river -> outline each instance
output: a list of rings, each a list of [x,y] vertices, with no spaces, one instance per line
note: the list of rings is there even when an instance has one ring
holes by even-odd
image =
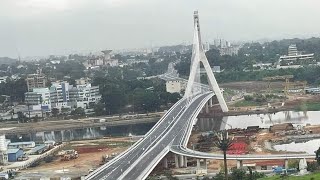
[[[199,118],[197,123],[198,131],[203,132],[220,130],[234,128],[246,128],[249,126],[258,126],[261,128],[268,128],[274,124],[285,123],[291,123],[295,126],[299,125],[304,126],[308,124],[313,125],[320,125],[320,111],[294,112],[296,111],[284,111],[271,114],[257,114],[233,116],[209,118]],[[16,135],[8,136],[13,142],[18,141],[30,141],[30,140],[38,142],[49,140],[62,141],[67,141],[100,138],[107,136],[128,136],[129,134],[136,135],[144,135],[156,123],[142,123],[144,124],[127,125],[111,127],[85,128],[72,130],[52,131],[37,132],[33,134]],[[295,151],[303,149],[303,150],[311,153],[320,146],[320,140],[313,140],[303,143],[293,143],[285,145],[279,145],[275,146],[275,149],[280,150]]]

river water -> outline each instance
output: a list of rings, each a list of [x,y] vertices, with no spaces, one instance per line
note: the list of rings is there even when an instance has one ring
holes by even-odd
[[[129,134],[138,136],[143,135],[149,131],[153,127],[155,123],[141,123],[141,124],[113,126],[105,127],[107,126],[91,128],[72,129],[68,130],[52,131],[45,131],[37,132],[30,134],[5,135],[7,139],[11,139],[12,142],[23,141],[30,141],[41,142],[49,140],[53,140],[57,142],[62,141],[66,142],[67,141],[77,140],[90,139],[102,138],[108,136],[128,136]]]
[[[246,128],[249,126],[258,126],[261,128],[268,128],[275,124],[287,123],[291,123],[295,126],[316,125],[320,125],[320,111],[308,111],[304,112],[286,111],[270,114],[258,114],[246,115],[234,116],[215,118],[203,118],[199,119],[197,123],[198,131],[202,132],[219,130],[235,128]],[[301,143],[297,143],[283,144],[274,146],[275,150],[302,152],[314,153],[314,151],[318,149],[320,145],[320,139],[314,139],[309,141]]]
[[[198,131],[202,132],[220,130],[234,128],[246,128],[249,126],[258,126],[261,128],[268,128],[274,124],[285,123],[293,123],[294,126],[304,126],[308,124],[313,125],[320,125],[320,111],[295,112],[293,111],[284,111],[271,114],[257,114],[209,118],[199,118],[197,123]],[[48,140],[63,141],[67,141],[100,138],[107,136],[128,136],[129,134],[136,135],[144,135],[156,123],[142,123],[144,124],[126,125],[110,127],[86,128],[69,130],[55,131],[49,131],[37,132],[32,134],[16,135],[12,135],[5,138],[11,138],[12,142],[21,141],[33,141],[40,142]],[[319,147],[320,143],[320,138],[303,143],[296,143],[277,145],[274,147],[276,150],[299,151],[303,150],[311,153]]]

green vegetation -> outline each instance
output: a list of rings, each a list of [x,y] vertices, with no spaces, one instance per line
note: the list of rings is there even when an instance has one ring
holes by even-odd
[[[274,100],[280,99],[284,99],[285,97],[286,96],[281,96],[270,94],[262,95],[264,94],[254,94],[252,95],[246,95],[244,96],[244,100],[241,100],[235,103],[234,106],[236,107],[253,106],[259,106],[267,104],[267,102]]]
[[[235,107],[239,107],[252,106],[261,106],[262,104],[263,103],[253,101],[241,100],[239,101],[237,101],[234,105]]]
[[[25,80],[26,79],[20,79],[16,81],[12,81],[10,80],[5,83],[0,83],[0,91],[1,95],[5,95],[10,96],[10,100],[11,102],[15,101],[16,102],[20,102],[24,101],[24,93],[27,92],[27,86]]]
[[[311,38],[309,39],[286,39],[279,41],[267,42],[262,44],[258,43],[247,43],[239,50],[238,55],[232,56],[226,55],[220,56],[218,49],[212,49],[207,52],[206,53],[208,60],[211,65],[220,66],[224,71],[220,73],[216,73],[216,78],[219,83],[241,81],[247,81],[262,80],[262,78],[270,76],[283,75],[294,75],[294,80],[306,80],[310,84],[320,85],[320,77],[316,75],[320,74],[320,67],[316,66],[310,66],[307,68],[291,69],[269,70],[254,71],[253,65],[260,62],[265,63],[273,63],[277,61],[281,55],[286,55],[289,44],[296,44],[298,49],[307,53],[314,53],[316,60],[320,61],[320,38]],[[183,55],[182,61],[175,66],[181,76],[189,76],[191,53]]]
[[[144,112],[146,113],[159,110],[163,107],[166,108],[177,101],[182,97],[177,93],[170,94],[166,92],[165,85],[164,81],[159,79],[145,80],[140,80],[128,78],[124,77],[119,68],[108,68],[108,71],[100,71],[96,73],[93,79],[93,85],[99,85],[102,97],[101,104],[104,104],[104,109],[100,104],[99,107],[95,107],[95,111],[97,115],[110,114],[114,114],[130,112]]]
[[[302,102],[299,106],[295,108],[295,111],[319,111],[320,109],[320,102]]]
[[[258,180],[316,180],[320,179],[320,173],[318,172],[319,173],[314,173],[302,176],[292,176],[282,177],[279,175],[274,176],[270,177],[261,178]]]

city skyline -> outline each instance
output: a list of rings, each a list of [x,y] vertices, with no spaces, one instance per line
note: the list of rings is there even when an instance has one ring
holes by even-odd
[[[105,49],[120,49],[149,48],[158,46],[179,44],[192,42],[190,23],[190,13],[197,9],[201,18],[202,29],[204,29],[203,39],[211,43],[216,37],[238,41],[249,41],[261,39],[272,39],[319,36],[320,25],[314,24],[314,19],[320,16],[317,8],[320,4],[317,0],[297,1],[282,0],[275,3],[264,0],[252,1],[248,0],[210,1],[206,0],[199,2],[177,0],[173,1],[165,0],[161,1],[153,0],[137,0],[133,2],[126,0],[104,0],[100,1],[78,0],[5,0],[0,2],[1,22],[3,28],[0,29],[0,56],[18,57],[33,56],[46,56],[52,54],[67,54],[77,52],[84,52],[97,51]]]

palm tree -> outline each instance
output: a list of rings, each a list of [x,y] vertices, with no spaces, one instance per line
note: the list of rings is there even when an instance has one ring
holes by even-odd
[[[228,173],[227,164],[226,153],[227,151],[231,146],[233,139],[234,138],[230,139],[228,136],[228,132],[225,130],[221,132],[216,134],[218,138],[217,138],[218,140],[214,143],[216,147],[218,147],[222,152],[223,150],[224,160],[224,166],[225,180],[228,180]]]

